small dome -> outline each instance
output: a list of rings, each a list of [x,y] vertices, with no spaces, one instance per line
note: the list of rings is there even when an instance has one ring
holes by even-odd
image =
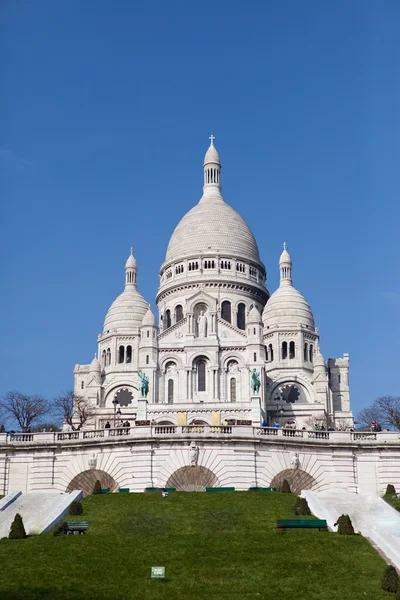
[[[125,269],[130,268],[138,269],[137,268],[137,262],[133,255],[133,248],[131,248],[130,251],[130,255],[127,260],[125,265]]]
[[[146,313],[143,318],[142,325],[143,326],[156,326],[157,328],[157,324],[156,319],[151,309],[150,305],[148,305],[148,309]]]
[[[104,333],[115,330],[119,332],[131,332],[132,328],[137,328],[141,326],[143,318],[148,310],[148,304],[138,291],[132,286],[127,286],[123,293],[119,295],[108,310],[104,323]]]
[[[93,359],[90,365],[89,372],[93,372],[100,373],[101,371],[101,366],[96,354],[95,354]]]
[[[288,263],[292,264],[292,261],[290,255],[287,250],[287,246],[286,243],[284,243],[283,248],[284,248],[279,260],[279,265],[283,264],[284,263]]]
[[[206,153],[204,158],[204,162],[203,166],[209,163],[215,163],[221,165],[219,155],[214,145],[212,144],[211,144]]]
[[[318,345],[317,348],[315,355],[314,362],[314,367],[324,367],[325,369],[325,361]]]
[[[259,324],[262,320],[261,315],[256,305],[253,305],[248,315],[247,322],[248,324],[253,323]]]
[[[307,326],[313,330],[315,329],[314,318],[310,306],[300,292],[290,285],[279,287],[270,297],[264,309],[262,319],[264,324],[264,328],[271,328],[277,324],[281,327],[288,327],[297,326],[301,324]]]

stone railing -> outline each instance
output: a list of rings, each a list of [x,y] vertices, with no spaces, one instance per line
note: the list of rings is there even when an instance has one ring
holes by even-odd
[[[325,444],[372,444],[376,445],[392,443],[400,446],[400,432],[362,432],[301,430],[243,425],[223,425],[219,426],[207,425],[146,425],[144,426],[121,427],[107,429],[53,432],[27,433],[6,433],[0,434],[0,446],[9,445],[14,445],[18,446],[27,445],[59,444],[104,442],[131,439],[156,438],[174,438],[190,436],[195,437],[218,437],[222,436],[259,439],[268,438],[272,441],[290,441],[308,444],[312,443]]]

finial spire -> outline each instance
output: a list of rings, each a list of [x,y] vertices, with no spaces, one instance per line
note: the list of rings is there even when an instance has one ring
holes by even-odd
[[[130,256],[133,256],[133,247],[130,247]]]
[[[214,137],[213,133],[211,133],[211,135],[209,137],[210,141],[210,145],[213,146],[214,146],[215,135]]]
[[[286,250],[287,250],[287,245],[285,241],[283,244],[283,249]]]

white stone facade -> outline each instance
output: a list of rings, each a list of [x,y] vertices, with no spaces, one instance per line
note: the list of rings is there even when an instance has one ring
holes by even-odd
[[[324,419],[334,428],[352,427],[348,381],[348,355],[325,362],[319,350],[319,331],[315,327],[312,312],[305,299],[292,285],[292,261],[285,247],[279,262],[281,277],[280,286],[271,297],[266,287],[266,269],[260,258],[256,241],[249,227],[239,214],[224,201],[221,192],[221,163],[212,138],[204,160],[204,185],[202,198],[181,220],[170,239],[165,260],[160,269],[160,284],[156,299],[159,315],[159,326],[149,306],[137,289],[138,267],[132,251],[125,266],[125,289],[112,304],[106,316],[103,331],[98,337],[98,357],[89,365],[75,365],[75,393],[89,398],[96,407],[96,419],[87,426],[102,428],[107,421],[113,424],[117,407],[119,419],[132,421],[136,419],[150,420],[160,424],[199,424],[218,425],[229,420],[251,420],[255,426],[264,421],[271,425],[276,418],[283,425],[290,423],[298,428],[309,426],[313,419]],[[149,391],[146,401],[138,399],[139,370],[149,378]],[[252,399],[250,371],[256,368],[262,384],[258,400]]]

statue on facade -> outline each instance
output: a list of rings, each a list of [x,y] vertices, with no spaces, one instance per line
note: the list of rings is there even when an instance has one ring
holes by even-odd
[[[207,328],[207,315],[202,311],[201,310],[199,317],[197,318],[198,330],[198,337],[201,338],[205,338],[207,334],[206,330]]]
[[[140,398],[147,398],[147,396],[149,392],[149,379],[147,375],[140,371],[138,373],[140,381],[139,386],[139,392]]]
[[[253,394],[259,394],[261,384],[258,372],[254,367],[251,373],[251,390]]]
[[[300,463],[299,454],[296,452],[295,452],[290,455],[290,465],[292,469],[297,469],[300,467]]]
[[[89,459],[88,461],[89,469],[96,469],[97,463],[97,456],[94,452],[93,454],[91,454]]]
[[[199,450],[194,441],[192,441],[190,445],[189,451],[190,461],[190,465],[193,466],[197,466],[198,456]]]

